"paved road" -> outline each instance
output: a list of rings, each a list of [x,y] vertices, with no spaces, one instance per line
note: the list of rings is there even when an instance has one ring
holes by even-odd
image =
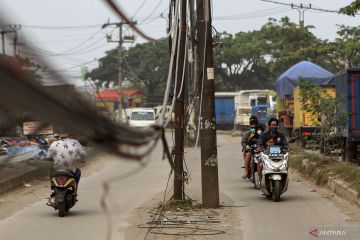
[[[70,214],[63,218],[57,217],[57,213],[51,208],[45,205],[45,200],[38,201],[16,212],[11,216],[0,221],[0,240],[47,240],[51,239],[58,240],[67,239],[94,240],[105,239],[106,229],[105,218],[99,204],[99,199],[101,192],[100,183],[105,179],[112,177],[118,176],[127,172],[139,168],[139,164],[128,161],[120,161],[115,157],[107,157],[107,159],[101,161],[100,164],[95,163],[101,170],[81,179],[79,189],[79,202],[70,212]],[[115,183],[111,184],[111,200],[109,205],[113,212],[112,217],[114,223],[113,239],[123,239],[124,228],[127,226],[126,221],[132,210],[140,205],[145,201],[152,198],[153,194],[159,192],[164,189],[170,168],[167,162],[161,160],[162,153],[159,145],[156,151],[152,154],[149,166],[140,171],[139,173]],[[40,197],[45,198],[48,192],[41,189],[42,195]],[[37,195],[35,199],[39,198]]]
[[[219,135],[218,139],[220,190],[227,197],[222,199],[222,204],[233,207],[238,216],[238,221],[233,220],[232,224],[238,229],[232,239],[308,239],[310,229],[321,227],[341,227],[346,230],[360,227],[359,222],[349,221],[353,218],[343,213],[341,209],[317,192],[310,191],[311,187],[302,181],[297,181],[295,177],[290,183],[288,192],[284,195],[281,202],[275,203],[262,196],[259,191],[255,190],[249,182],[241,179],[242,169],[240,143],[240,138],[234,138],[224,135]],[[53,210],[45,205],[45,201],[41,200],[16,211],[9,217],[0,220],[0,239],[13,240],[30,240],[67,239],[92,240],[105,239],[106,223],[99,204],[99,197],[101,192],[100,183],[104,179],[122,174],[138,167],[138,165],[128,161],[119,161],[115,158],[107,158],[96,164],[101,170],[81,179],[78,203],[68,216],[60,219]],[[113,212],[112,218],[114,223],[113,239],[123,239],[129,217],[134,210],[158,193],[164,190],[168,175],[169,167],[166,161],[160,161],[162,155],[160,146],[158,146],[148,167],[137,174],[111,185],[111,199],[116,200],[116,204],[109,203]],[[187,150],[188,165],[192,170],[193,188],[200,188],[200,162],[198,158],[191,156],[193,151]],[[40,197],[44,198],[47,192],[43,189]],[[34,198],[38,199],[39,195],[34,191]],[[360,239],[360,235],[349,239]],[[219,239],[218,235],[212,239]],[[15,201],[21,201],[21,197]]]
[[[351,217],[347,216],[336,206],[318,192],[313,192],[314,187],[308,185],[303,181],[299,181],[293,176],[290,182],[288,190],[283,196],[281,202],[276,203],[262,196],[258,190],[253,189],[252,185],[246,180],[239,180],[242,173],[239,158],[242,156],[240,148],[240,139],[223,136],[218,138],[220,187],[222,192],[230,197],[234,202],[234,206],[247,206],[239,208],[239,212],[241,220],[241,228],[243,232],[243,239],[249,240],[256,239],[308,239],[310,230],[323,227],[330,230],[336,227],[348,231],[348,235],[352,234],[349,239],[360,239],[360,226],[359,222],[351,222]],[[359,209],[351,208],[352,211],[359,211]],[[358,230],[355,236],[354,231]]]

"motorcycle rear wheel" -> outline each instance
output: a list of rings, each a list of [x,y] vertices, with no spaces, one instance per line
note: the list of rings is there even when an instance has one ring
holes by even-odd
[[[58,216],[60,217],[64,217],[66,209],[65,208],[65,202],[61,202],[63,203],[58,203]]]

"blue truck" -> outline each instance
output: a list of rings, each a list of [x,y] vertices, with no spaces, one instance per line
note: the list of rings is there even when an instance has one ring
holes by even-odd
[[[329,84],[336,86],[336,95],[341,101],[338,107],[337,112],[342,113],[346,113],[347,117],[346,123],[342,132],[343,149],[342,150],[343,155],[343,159],[347,161],[353,161],[360,162],[359,150],[360,144],[360,68],[353,68],[348,70],[337,75]]]
[[[252,111],[251,115],[254,116],[256,116],[260,125],[267,126],[267,122],[269,118],[270,106],[267,104],[259,104],[252,107]]]
[[[216,121],[216,125],[217,129],[229,130],[234,128],[235,108],[234,97],[237,93],[227,92],[219,92],[215,93],[215,107]]]

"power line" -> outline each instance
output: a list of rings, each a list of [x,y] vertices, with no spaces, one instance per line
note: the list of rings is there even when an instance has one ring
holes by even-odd
[[[148,16],[144,18],[146,19],[152,16],[156,10],[160,7],[161,3],[165,0],[160,0],[153,10],[152,10]]]
[[[25,28],[28,28],[44,30],[75,30],[87,28],[97,28],[101,27],[101,24],[92,25],[87,25],[69,26],[48,26],[42,25],[44,26],[34,25],[21,25]]]
[[[146,34],[135,25],[135,23],[128,18],[126,13],[120,8],[111,0],[105,0],[107,3],[117,15],[137,33],[145,39],[152,42],[160,42],[164,41],[170,37],[171,33],[170,30],[168,36],[164,37],[166,38],[156,39],[151,37]]]
[[[319,11],[331,13],[335,13],[340,14],[339,11],[335,10],[323,9],[324,8],[313,7],[312,3],[307,6],[303,4],[302,3],[298,5],[299,4],[287,3],[280,2],[269,0],[260,0],[260,1],[272,3],[282,5],[289,6],[295,9],[296,8],[309,9]]]
[[[65,71],[79,67],[81,67],[81,66],[95,62],[99,61],[97,60],[99,59],[95,59],[90,61],[84,62],[82,63],[71,67],[58,70],[55,72],[60,72]]]
[[[67,53],[72,51],[79,47],[84,45],[84,44],[92,39],[99,33],[103,30],[101,29],[99,30],[94,33],[87,39],[78,44],[67,50],[62,52],[63,53]]]
[[[257,18],[261,17],[265,17],[278,14],[283,13],[290,11],[291,10],[286,7],[277,7],[277,8],[262,10],[262,11],[246,13],[237,15],[232,15],[224,16],[214,17],[214,20],[229,20],[246,19]]]
[[[142,8],[145,4],[147,0],[143,0],[143,1],[135,12],[132,16],[133,19]]]

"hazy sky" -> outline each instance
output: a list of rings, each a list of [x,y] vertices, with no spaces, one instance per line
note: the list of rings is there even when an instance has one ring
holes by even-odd
[[[46,57],[60,70],[67,76],[80,76],[80,65],[84,64],[90,68],[98,66],[95,60],[104,56],[106,50],[114,48],[116,43],[106,43],[106,34],[113,32],[114,39],[118,36],[117,32],[110,28],[101,31],[101,25],[108,21],[118,21],[118,19],[102,0],[0,0],[0,15],[5,18],[9,23],[22,25],[20,37],[22,42],[28,43],[32,42],[36,47],[37,53]],[[298,12],[288,7],[265,2],[258,0],[213,0],[213,25],[220,32],[225,31],[233,33],[258,29],[266,22],[269,17],[279,18],[287,16],[293,21],[298,22]],[[167,15],[169,0],[118,0],[116,1],[131,17],[137,12],[134,17],[143,31],[154,37],[160,37],[165,35],[166,25],[166,20],[161,17],[161,13]],[[359,17],[349,17],[331,13],[326,13],[309,10],[305,12],[305,25],[315,25],[314,34],[324,39],[334,39],[336,35],[336,24],[359,25]],[[313,7],[336,10],[345,5],[349,4],[353,0],[308,0],[302,4],[311,3]],[[299,0],[292,2],[288,0],[278,0],[278,2],[300,4]],[[12,54],[11,45],[7,53]],[[125,29],[125,33],[131,32]]]

